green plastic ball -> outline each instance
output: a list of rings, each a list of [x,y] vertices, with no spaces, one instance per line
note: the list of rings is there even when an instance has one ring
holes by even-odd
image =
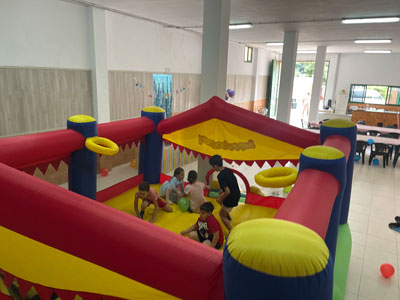
[[[178,206],[182,212],[186,212],[188,209],[190,204],[188,199],[184,197],[180,198],[178,202]]]
[[[289,194],[293,187],[292,186],[288,186],[283,189],[284,193]]]

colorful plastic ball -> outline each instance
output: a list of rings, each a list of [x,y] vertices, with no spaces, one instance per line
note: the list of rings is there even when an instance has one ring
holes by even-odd
[[[231,91],[231,89],[227,89],[226,92],[229,94]]]
[[[178,202],[178,206],[182,212],[186,212],[188,210],[189,206],[189,200],[187,198],[183,197],[181,198],[180,198]]]
[[[109,171],[107,168],[102,168],[100,173],[102,177],[103,176],[104,177],[108,175]]]
[[[371,145],[374,143],[374,140],[372,139],[368,139],[367,142],[370,146]]]
[[[394,268],[391,264],[387,263],[385,263],[380,266],[380,270],[382,274],[382,276],[386,278],[390,278],[395,273],[395,269]]]
[[[291,186],[286,186],[288,187],[284,187],[283,192],[287,194],[289,194],[293,187]]]
[[[354,159],[355,161],[359,161],[361,159],[360,155],[356,154],[358,155],[355,155]]]
[[[374,160],[373,158],[373,164],[375,165],[379,165],[379,160],[375,158]]]
[[[230,98],[231,97],[234,97],[235,95],[235,91],[233,90],[232,89],[229,93]]]
[[[219,191],[211,190],[210,189],[208,196],[209,197],[213,198],[217,198],[219,195]]]

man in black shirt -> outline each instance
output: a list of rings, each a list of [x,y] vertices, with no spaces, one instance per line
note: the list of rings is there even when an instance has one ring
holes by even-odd
[[[221,209],[219,213],[221,219],[230,232],[232,228],[230,222],[231,219],[229,215],[233,207],[237,206],[241,195],[239,187],[235,176],[232,171],[228,168],[223,167],[223,161],[221,155],[214,155],[209,159],[209,163],[214,170],[220,172],[217,176],[221,191],[216,201],[221,204]]]

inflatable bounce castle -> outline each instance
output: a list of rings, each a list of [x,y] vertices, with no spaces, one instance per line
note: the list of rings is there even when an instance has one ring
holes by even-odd
[[[68,129],[1,139],[0,144],[0,296],[9,297],[16,291],[24,298],[36,293],[43,299],[74,299],[77,294],[84,299],[280,299],[315,300],[344,299],[346,281],[351,248],[351,237],[347,222],[352,180],[356,137],[356,127],[354,123],[342,120],[331,120],[323,123],[319,134],[294,127],[229,104],[216,96],[209,101],[179,115],[165,119],[163,109],[156,107],[145,108],[139,118],[97,125],[93,118],[86,116],[72,116],[67,123]],[[155,186],[167,178],[161,171],[163,139],[179,150],[190,152],[205,159],[219,153],[226,162],[232,162],[273,166],[277,161],[283,166],[289,162],[299,166],[297,181],[286,199],[258,195],[251,192],[247,182],[245,203],[232,211],[233,230],[227,235],[223,251],[215,250],[177,234],[198,218],[193,214],[180,212],[174,207],[174,213],[161,214],[154,225],[133,215],[133,192],[144,179]],[[97,155],[111,155],[128,143],[140,143],[139,174],[97,193],[96,182]],[[61,160],[68,161],[69,190],[60,187],[31,176],[37,167],[45,171],[49,163],[57,168]]]

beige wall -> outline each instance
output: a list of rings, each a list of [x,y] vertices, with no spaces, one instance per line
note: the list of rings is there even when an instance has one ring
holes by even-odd
[[[6,136],[51,129],[60,128],[65,128],[67,120],[71,115],[80,114],[92,115],[92,91],[90,74],[89,70],[48,69],[38,68],[14,68],[0,67],[0,136]]]

